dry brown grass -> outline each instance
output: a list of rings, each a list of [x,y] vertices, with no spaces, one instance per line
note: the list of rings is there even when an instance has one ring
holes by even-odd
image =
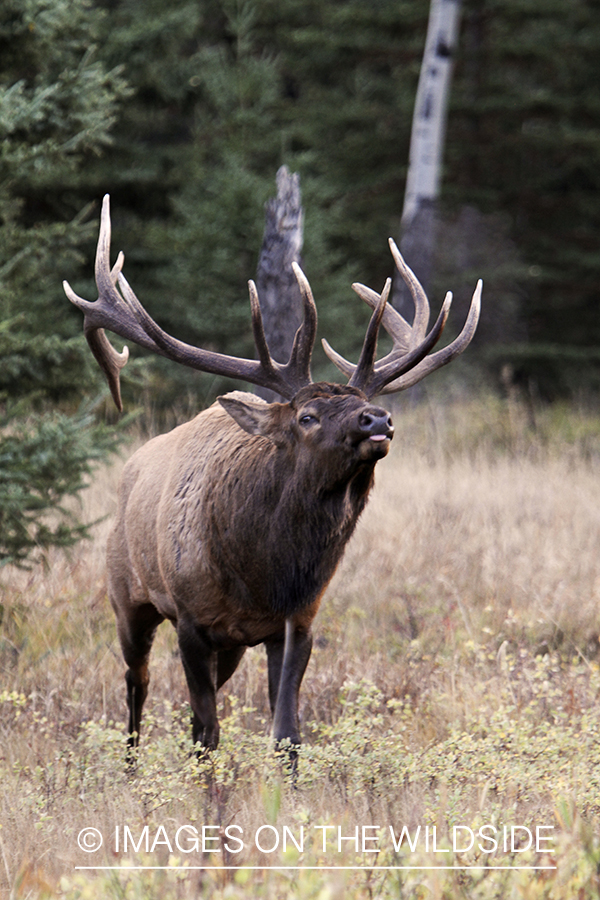
[[[363,721],[404,702],[412,711],[402,726],[403,751],[424,768],[433,749],[446,754],[452,734],[503,716],[502,730],[539,717],[552,725],[593,714],[598,691],[597,656],[600,627],[600,540],[599,425],[592,417],[570,411],[537,412],[534,431],[528,410],[491,400],[453,405],[433,404],[396,413],[396,437],[390,457],[378,466],[377,487],[317,618],[315,650],[301,692],[306,743],[318,750],[327,738],[322,729],[331,726],[334,744],[344,721],[340,697],[361,697],[360,682],[373,682],[380,694]],[[269,772],[275,765],[268,755],[254,762],[254,782],[239,760],[246,754],[265,750],[251,741],[267,733],[266,663],[262,648],[249,651],[221,701],[223,716],[232,712],[232,697],[238,701],[231,727],[244,726],[228,759],[240,764],[239,789],[192,785],[165,799],[149,799],[162,766],[185,770],[193,764],[185,752],[157,763],[145,797],[142,779],[127,779],[120,767],[108,762],[101,735],[96,759],[85,722],[125,722],[123,665],[105,592],[103,550],[110,522],[97,525],[95,542],[80,545],[67,556],[56,553],[30,572],[4,570],[0,589],[3,611],[0,653],[3,689],[23,696],[20,715],[15,701],[0,704],[2,798],[0,802],[0,883],[15,896],[43,895],[43,881],[55,892],[58,878],[83,862],[72,835],[89,823],[110,831],[116,822],[149,821],[159,808],[181,822],[193,815],[224,816],[253,827],[270,814]],[[514,795],[496,772],[440,791],[439,772],[431,782],[407,775],[405,785],[390,784],[390,795],[372,794],[335,775],[283,794],[279,815],[348,823],[390,814],[407,823],[449,817],[454,802],[464,815],[510,814],[535,809],[555,821],[557,797],[572,802],[579,775],[566,776],[560,793],[553,796],[546,775],[540,775],[540,789]],[[149,748],[169,730],[165,709],[185,705],[186,691],[172,630],[163,624],[153,652],[148,717],[160,720],[145,742]],[[92,519],[112,514],[120,463],[100,472],[84,499],[83,516]],[[589,816],[600,810],[600,792],[597,805],[586,799]]]

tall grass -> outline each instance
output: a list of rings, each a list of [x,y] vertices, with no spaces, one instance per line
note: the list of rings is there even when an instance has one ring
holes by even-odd
[[[438,402],[395,411],[396,436],[390,456],[377,467],[377,487],[316,620],[315,647],[301,693],[304,740],[296,782],[273,754],[270,739],[264,650],[251,649],[221,696],[222,744],[209,759],[198,762],[191,752],[185,684],[172,628],[163,624],[153,650],[150,691],[136,773],[124,767],[124,669],[105,592],[103,552],[109,520],[96,527],[96,539],[29,572],[2,572],[0,727],[4,747],[0,761],[0,882],[8,897],[211,897],[594,897],[598,895],[600,788],[599,711],[600,547],[600,419],[571,409],[535,410],[491,398],[453,404]],[[478,827],[543,826],[554,840],[522,853],[501,847],[493,855],[477,846],[462,854],[452,848],[453,826]],[[120,464],[100,473],[84,499],[86,518],[112,515]],[[186,853],[171,845],[178,827],[212,825],[212,854]],[[297,839],[304,827],[304,850],[261,852],[249,838],[265,825],[265,842],[287,826]],[[115,828],[127,825],[137,841],[147,824],[150,844],[114,852]],[[87,854],[77,847],[78,832],[91,825],[105,836],[102,850]],[[389,827],[399,834],[403,825],[421,834],[413,853],[405,842],[396,853]],[[170,865],[172,870],[86,871],[76,866]],[[345,838],[363,828],[380,839],[356,850],[352,840],[337,844],[337,828]],[[246,848],[238,855],[223,829],[242,828]],[[242,865],[301,865],[303,870],[222,869]],[[377,870],[325,869],[342,865],[377,865]],[[383,868],[439,865],[472,867],[471,869]],[[435,825],[438,852],[423,840]],[[505,870],[511,864],[557,868]],[[330,844],[322,851],[323,825]]]

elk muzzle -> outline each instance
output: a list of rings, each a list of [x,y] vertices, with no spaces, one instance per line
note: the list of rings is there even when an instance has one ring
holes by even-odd
[[[362,411],[358,417],[356,441],[359,446],[360,457],[365,460],[377,459],[387,455],[394,432],[391,415],[382,408],[373,406]]]

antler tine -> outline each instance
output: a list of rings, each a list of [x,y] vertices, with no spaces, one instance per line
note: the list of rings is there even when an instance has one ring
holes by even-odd
[[[398,374],[397,367],[398,363],[405,369],[405,358],[411,361],[408,365],[415,365],[415,359],[422,351],[422,345],[416,348],[416,352],[408,356],[408,341],[405,335],[410,331],[410,327],[397,311],[387,303],[382,320],[382,324],[394,341],[394,346],[388,354],[376,363],[376,369],[379,374],[387,366],[391,367],[396,366],[396,377]],[[327,356],[346,377],[351,378],[358,367],[347,360],[333,349],[326,339],[322,339],[323,348]],[[353,285],[353,288],[361,288],[355,292],[373,308],[373,298],[379,301],[380,295],[362,285]],[[447,317],[441,312],[430,335],[438,334],[433,343],[439,338]],[[444,310],[449,308],[453,296],[449,291],[446,296]],[[387,393],[392,392],[387,388],[380,393]],[[417,371],[422,371],[420,365]]]
[[[382,392],[383,388],[398,376],[416,367],[426,356],[439,340],[447,321],[452,301],[452,294],[448,292],[445,299],[435,324],[424,340],[410,352],[399,356],[391,352],[386,358],[387,362],[382,360],[374,373],[368,394],[371,397]]]
[[[471,341],[475,333],[480,313],[483,282],[479,279],[473,295],[468,315],[462,330],[455,340],[445,347],[424,359],[410,371],[398,378],[388,383],[379,393],[383,394],[397,392],[405,389],[417,383],[427,375],[450,362],[463,352]]]
[[[120,386],[120,371],[127,363],[129,356],[129,349],[125,344],[122,353],[118,352],[109,341],[103,329],[90,329],[86,334],[88,344],[101,369],[104,373],[114,402],[120,413],[123,409]]]
[[[286,366],[287,375],[299,388],[311,382],[310,364],[316,336],[317,326],[317,312],[311,288],[307,278],[297,262],[293,260],[292,268],[303,299],[303,320],[296,332],[289,360]]]
[[[424,339],[426,333],[430,315],[430,305],[424,290],[413,272],[405,262],[395,242],[390,238],[389,243],[396,265],[403,279],[409,288],[415,305],[415,314],[413,324],[409,324],[399,312],[391,305],[387,304],[382,321],[383,326],[393,340],[393,349],[386,358],[377,364],[380,365],[388,360],[408,351]],[[361,299],[374,310],[377,306],[380,296],[376,292],[364,285],[357,283],[351,286]]]
[[[128,361],[129,351],[126,345],[120,354],[111,344],[105,334],[103,325],[112,329],[114,320],[122,325],[129,324],[124,330],[114,329],[123,336],[139,342],[145,338],[134,321],[128,323],[129,315],[122,298],[116,289],[116,282],[120,274],[124,261],[123,252],[119,253],[115,264],[111,270],[109,261],[111,232],[109,198],[107,194],[103,201],[100,232],[96,255],[95,271],[99,297],[96,302],[91,303],[78,296],[65,280],[62,285],[69,300],[84,312],[84,333],[93,354],[106,377],[116,406],[121,412],[122,404],[120,389],[120,371]]]
[[[388,333],[393,339],[395,347],[401,347],[408,350],[411,337],[411,327],[397,310],[388,303],[385,307],[382,320],[382,325]],[[353,283],[352,288],[363,301],[373,310],[377,308],[381,295],[364,285],[359,283]]]
[[[269,356],[264,356],[266,345],[263,331],[261,340],[262,322],[258,323],[255,310],[253,314],[253,322],[254,334],[258,341],[259,360],[249,360],[202,349],[176,339],[163,330],[151,317],[137,298],[124,276],[119,274],[119,283],[140,326],[153,343],[158,353],[172,360],[197,370],[230,378],[243,380],[269,388],[287,397],[291,397],[295,392],[283,377],[281,371],[282,367]],[[251,305],[255,304],[250,291]]]
[[[107,378],[117,408],[122,409],[119,384],[119,373],[128,358],[127,348],[120,354],[113,348],[103,332],[104,327],[154,352],[195,369],[256,384],[270,389],[289,399],[295,394],[298,388],[310,382],[310,359],[316,331],[316,310],[310,289],[304,275],[296,273],[303,296],[305,313],[304,321],[298,330],[290,359],[286,365],[278,364],[270,355],[266,340],[255,286],[251,282],[250,293],[253,332],[259,360],[250,360],[237,358],[191,346],[170,336],[150,316],[139,301],[122,272],[124,258],[121,252],[112,270],[109,263],[111,231],[109,198],[107,194],[103,202],[100,230],[96,255],[95,272],[99,295],[97,301],[89,302],[77,296],[66,282],[64,286],[68,298],[84,312],[84,330],[90,347]]]
[[[377,306],[373,312],[366,333],[358,364],[349,381],[349,385],[363,389],[368,385],[373,374],[377,347],[377,341],[379,330],[391,288],[391,278],[387,280],[379,299]]]
[[[301,276],[299,280],[304,299],[305,317],[297,332],[288,364],[283,365],[272,359],[265,337],[257,291],[253,281],[249,282],[253,332],[259,360],[247,360],[196,348],[177,340],[163,331],[149,315],[132,291],[123,275],[119,274],[119,282],[136,314],[141,325],[163,354],[176,361],[200,370],[245,380],[268,388],[289,399],[303,386],[310,383],[310,360],[316,332],[316,309],[308,281],[298,267]]]
[[[253,336],[259,359],[265,370],[273,368],[273,362],[266,339],[257,288],[254,280],[249,280],[248,284],[251,308]]]
[[[391,393],[411,386],[436,369],[448,363],[463,351],[472,339],[478,322],[482,285],[480,280],[474,294],[467,320],[459,336],[445,348],[427,356],[441,335],[449,313],[452,295],[448,292],[437,320],[430,333],[422,337],[421,332],[426,329],[429,316],[429,303],[422,287],[411,269],[407,266],[394,242],[390,239],[389,244],[397,266],[413,297],[415,304],[415,320],[412,328],[401,315],[389,305],[384,305],[380,321],[393,340],[393,348],[385,357],[377,362],[373,360],[371,369],[365,368],[362,376],[358,374],[361,362],[356,366],[334,351],[327,342],[323,341],[324,350],[337,367],[350,379],[350,384],[359,387],[371,397],[379,393]],[[382,296],[363,285],[355,284],[353,288],[361,299],[373,309],[379,310]]]
[[[121,354],[110,344],[103,329],[89,324],[87,314],[84,318],[84,332],[89,346],[100,367],[105,375],[114,401],[119,411],[123,410],[120,389],[120,371],[128,361],[129,355],[129,348],[125,345]],[[68,298],[72,303],[85,312],[88,305],[87,301],[77,295],[72,289],[66,279],[63,283],[63,288]]]
[[[326,339],[322,337],[321,341],[324,351],[328,357],[334,364],[347,378],[351,377],[356,369],[356,364],[351,363],[334,350]]]
[[[392,351],[385,359],[365,370],[362,380],[357,376],[360,362],[348,384],[361,388],[369,399],[382,392],[383,388],[400,374],[404,373],[418,365],[438,341],[446,324],[453,296],[448,292],[435,324],[424,340],[411,351],[400,355]]]
[[[389,238],[388,243],[397,268],[402,278],[410,290],[415,307],[415,313],[412,328],[412,347],[423,339],[427,331],[430,315],[430,308],[427,296],[422,286],[414,273],[406,263],[393,239]]]
[[[410,335],[410,327],[400,314],[387,303],[384,306],[381,323],[388,333],[394,340],[394,348],[401,347],[405,350],[408,350]],[[333,349],[327,340],[323,337],[322,346],[327,356],[346,377],[351,378],[356,370],[357,366],[347,360]],[[363,301],[375,312],[380,306],[382,295],[360,283],[353,283],[352,288]]]

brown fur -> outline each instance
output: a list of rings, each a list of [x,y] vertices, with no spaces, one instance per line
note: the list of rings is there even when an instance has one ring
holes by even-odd
[[[176,625],[194,716],[193,737],[211,749],[218,741],[215,692],[233,673],[246,647],[265,641],[269,665],[269,688],[276,740],[300,741],[297,708],[299,686],[311,651],[310,627],[324,592],[372,488],[375,462],[387,453],[393,430],[387,412],[371,405],[358,389],[320,383],[301,389],[290,403],[268,404],[240,391],[227,395],[192,421],[148,442],[129,461],[122,476],[117,517],[108,545],[109,596],[116,614],[120,640],[129,669],[127,674],[131,743],[135,745],[148,683],[148,658],[156,626],[167,617]],[[386,440],[371,440],[385,431]]]

